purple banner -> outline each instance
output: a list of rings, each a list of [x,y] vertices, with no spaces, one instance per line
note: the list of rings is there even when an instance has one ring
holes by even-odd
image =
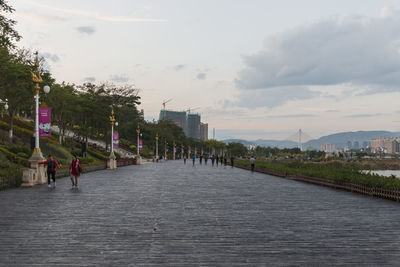
[[[143,141],[141,140],[139,140],[139,150],[141,151],[143,147]]]
[[[39,137],[50,137],[51,135],[51,129],[50,131],[51,123],[51,109],[47,107],[40,107],[39,110]]]
[[[119,146],[119,134],[116,130],[113,135],[113,147],[116,148]]]

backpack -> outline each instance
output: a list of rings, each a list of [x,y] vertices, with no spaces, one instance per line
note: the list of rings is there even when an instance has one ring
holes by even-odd
[[[76,164],[78,172],[81,173],[82,171],[82,167],[81,167],[79,159],[78,158],[76,163],[77,165]]]
[[[53,171],[56,167],[55,161],[53,160],[49,160],[47,165],[48,171]]]

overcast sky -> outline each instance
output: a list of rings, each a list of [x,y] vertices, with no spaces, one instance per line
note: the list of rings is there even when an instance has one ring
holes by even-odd
[[[17,29],[23,37],[20,46],[37,50],[46,57],[54,77],[60,82],[64,81],[77,84],[88,82],[98,83],[108,81],[118,84],[134,84],[139,88],[146,119],[157,119],[164,99],[174,99],[166,105],[168,109],[181,110],[198,107],[203,121],[208,122],[211,138],[212,128],[216,128],[216,138],[284,139],[300,129],[313,137],[344,131],[375,130],[400,131],[400,1],[388,0],[259,0],[113,0],[14,0],[9,2],[17,11],[11,16],[18,21]]]

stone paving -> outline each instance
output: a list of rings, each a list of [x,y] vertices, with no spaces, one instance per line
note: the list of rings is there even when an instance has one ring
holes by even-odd
[[[211,167],[211,164],[192,167],[190,162],[184,166],[182,161],[124,167],[113,171],[107,170],[83,174],[79,191],[71,190],[69,178],[58,179],[56,189],[48,189],[46,185],[29,188],[20,188],[0,192],[0,266],[218,266],[359,265],[400,265],[400,203],[393,202],[340,191],[229,167]]]

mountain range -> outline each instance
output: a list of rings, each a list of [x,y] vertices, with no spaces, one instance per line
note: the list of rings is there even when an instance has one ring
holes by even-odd
[[[303,149],[315,150],[319,150],[322,144],[333,144],[337,148],[344,148],[349,141],[353,143],[358,142],[361,148],[365,142],[369,143],[372,139],[382,137],[400,137],[400,132],[378,131],[357,131],[355,132],[344,132],[332,134],[308,141],[302,144]],[[261,139],[255,140],[231,139],[221,140],[226,143],[235,142],[241,143],[246,146],[252,145],[259,146],[269,147],[288,148],[293,148],[298,147],[298,142],[287,140],[267,140]]]

